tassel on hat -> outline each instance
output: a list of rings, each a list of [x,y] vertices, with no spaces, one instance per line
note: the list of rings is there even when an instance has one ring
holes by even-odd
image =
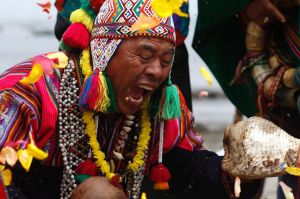
[[[100,88],[100,81],[98,77],[99,73],[98,71],[93,71],[95,72],[84,81],[84,82],[80,96],[79,105],[85,109],[92,110],[93,110],[98,95],[98,85]]]
[[[149,112],[152,117],[158,117],[158,118],[163,120],[167,120],[175,118],[180,118],[182,117],[182,113],[184,110],[187,114],[189,111],[184,98],[180,90],[176,85],[171,83],[170,76],[167,80],[167,81],[166,85],[161,88],[160,88],[151,96],[148,109],[149,109]]]
[[[98,112],[112,112],[117,110],[117,108],[114,93],[109,79],[105,71],[100,71],[96,68],[93,72],[90,65],[90,57],[89,50],[88,48],[82,51],[82,55],[80,60],[80,64],[83,73],[86,78],[83,85],[80,96],[79,104],[83,109],[92,110]]]
[[[161,122],[160,125],[160,130],[159,145],[158,164],[152,168],[150,175],[150,180],[154,182],[154,189],[159,190],[167,190],[169,189],[169,185],[168,182],[171,178],[171,175],[167,167],[164,166],[162,162],[163,156],[163,148],[164,130],[164,122]]]
[[[160,118],[166,120],[174,118],[180,118],[181,114],[180,105],[180,101],[178,87],[171,82],[170,77],[168,77],[167,84],[163,89],[163,92],[160,104]]]
[[[184,98],[179,88],[170,81],[170,76],[167,81],[167,84],[163,90],[163,92],[160,104],[160,115],[161,119],[166,120],[174,118],[179,118],[184,114],[181,112],[185,112],[185,114],[190,114]],[[164,120],[160,124],[159,145],[158,160],[158,164],[152,168],[149,178],[154,182],[154,189],[159,190],[169,190],[169,185],[168,181],[171,179],[171,175],[167,167],[165,167],[162,161],[163,157],[164,129]]]
[[[107,88],[108,88],[107,84],[107,80],[105,76],[102,72],[98,70],[94,70],[93,74],[85,80],[81,93],[79,102],[80,106],[84,108],[84,109],[93,110],[97,112],[106,112],[106,111],[110,105],[110,100],[108,94]]]
[[[154,189],[159,190],[167,190],[169,189],[169,185],[168,182],[171,178],[171,175],[167,167],[165,167],[162,163],[158,163],[154,168],[153,167],[150,174],[150,178],[154,183]]]

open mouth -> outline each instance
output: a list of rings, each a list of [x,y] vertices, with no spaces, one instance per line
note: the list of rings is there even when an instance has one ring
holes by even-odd
[[[129,95],[129,96],[125,98],[127,99],[125,100],[130,101],[134,103],[141,103],[143,101],[144,97],[150,95],[150,94],[154,89],[154,88],[149,86],[140,84],[141,85],[137,85],[130,88]]]

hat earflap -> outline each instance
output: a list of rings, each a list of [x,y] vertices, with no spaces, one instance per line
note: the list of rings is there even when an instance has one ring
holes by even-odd
[[[117,110],[114,92],[110,81],[105,71],[100,71],[98,68],[93,71],[90,62],[90,56],[89,47],[88,49],[83,50],[81,55],[80,64],[82,71],[83,75],[85,76],[85,80],[80,95],[79,104],[82,108],[99,112],[112,112]]]

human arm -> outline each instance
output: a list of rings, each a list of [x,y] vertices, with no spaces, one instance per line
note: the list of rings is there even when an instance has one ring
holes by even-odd
[[[26,98],[30,96],[29,91],[25,88],[21,86],[24,86],[19,84],[7,90],[0,91],[0,104],[1,108],[0,113],[0,123],[1,139],[0,148],[4,147],[10,143],[15,143],[19,141],[23,141],[20,147],[24,147],[29,141],[29,132],[35,132],[38,130],[39,126],[38,118],[40,117],[39,111],[36,106],[38,104],[35,97],[30,98]]]

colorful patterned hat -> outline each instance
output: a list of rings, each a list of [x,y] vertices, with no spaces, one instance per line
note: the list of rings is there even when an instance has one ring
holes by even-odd
[[[91,33],[91,50],[92,54],[93,66],[103,72],[113,54],[122,40],[127,38],[134,37],[155,37],[167,40],[175,44],[176,37],[175,30],[173,22],[171,18],[166,18],[160,19],[161,23],[152,28],[142,31],[137,30],[133,31],[131,29],[132,25],[137,21],[141,14],[143,14],[150,19],[153,16],[159,18],[150,6],[152,0],[106,0],[100,9],[99,13],[94,23],[94,26]]]

